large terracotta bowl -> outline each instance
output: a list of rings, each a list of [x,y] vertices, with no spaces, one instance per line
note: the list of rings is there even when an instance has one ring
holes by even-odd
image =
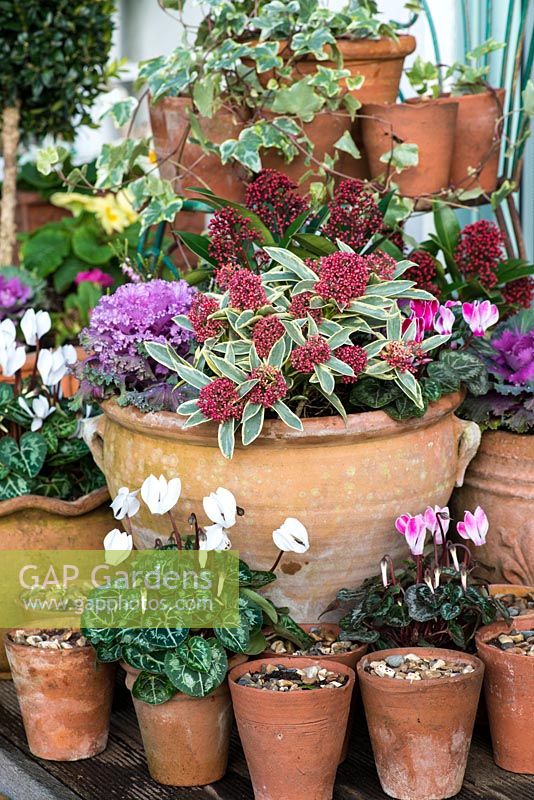
[[[462,482],[463,474],[478,445],[478,426],[458,420],[453,414],[461,396],[454,393],[431,406],[424,417],[399,423],[380,411],[349,415],[346,426],[339,416],[303,420],[304,431],[291,430],[279,421],[268,420],[260,437],[248,448],[238,444],[232,460],[225,459],[219,451],[215,426],[208,424],[183,430],[184,418],[170,412],[144,414],[133,408],[120,408],[114,400],[103,404],[103,415],[86,425],[85,437],[99,466],[104,470],[112,496],[124,485],[136,490],[149,474],[181,477],[183,491],[176,510],[180,530],[189,533],[188,518],[194,510],[201,524],[206,524],[201,498],[221,485],[231,490],[246,513],[229,532],[233,547],[255,569],[270,569],[278,553],[271,534],[288,517],[296,517],[307,527],[311,548],[304,554],[285,553],[280,565],[277,584],[268,587],[268,595],[280,605],[289,606],[296,619],[318,619],[340,587],[353,586],[378,571],[384,553],[402,557],[406,555],[405,541],[394,530],[394,520],[401,512],[417,513],[430,504],[446,504],[454,486]],[[155,538],[170,535],[168,518],[152,516],[144,506],[132,522],[135,545],[139,548],[153,547]]]

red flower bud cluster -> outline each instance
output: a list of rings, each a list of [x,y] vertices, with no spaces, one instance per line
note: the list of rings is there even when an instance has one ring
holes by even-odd
[[[290,313],[297,319],[304,319],[309,315],[319,325],[323,317],[321,308],[310,308],[310,300],[313,296],[311,292],[303,292],[293,296],[289,308]]]
[[[200,411],[208,418],[220,423],[235,419],[240,419],[243,411],[244,401],[238,397],[236,386],[230,379],[222,377],[216,379],[209,384],[201,388],[199,393],[198,404]]]
[[[259,234],[253,229],[249,220],[232,207],[226,207],[215,212],[208,226],[208,230],[210,239],[208,248],[210,256],[216,261],[220,268],[228,269],[229,265],[233,264],[242,267],[248,264],[248,255],[253,255],[252,243],[261,244],[262,240]],[[223,285],[230,275],[223,271],[215,277],[223,290],[227,288],[227,284]]]
[[[348,365],[353,369],[355,376],[343,376],[342,382],[348,384],[355,383],[359,374],[364,371],[368,361],[367,355],[363,347],[356,345],[344,345],[334,350],[334,356]]]
[[[195,337],[198,342],[203,342],[210,338],[218,335],[224,327],[223,321],[210,319],[209,316],[219,310],[219,304],[215,299],[201,293],[196,293],[193,299],[188,318],[193,325]]]
[[[250,372],[249,379],[257,378],[259,382],[253,388],[246,398],[253,403],[259,404],[267,408],[271,408],[277,401],[282,399],[286,396],[288,387],[286,382],[280,370],[274,367],[266,365],[263,365]]]
[[[455,254],[455,259],[463,274],[469,278],[476,278],[485,288],[493,288],[498,282],[496,270],[503,257],[503,237],[496,224],[487,220],[480,220],[467,226],[462,230]]]
[[[415,282],[417,288],[427,291],[435,295],[439,295],[439,288],[435,281],[437,274],[437,270],[436,261],[432,255],[425,251],[421,250],[412,252],[409,256],[409,260],[415,262],[416,266],[409,268],[402,277]]]
[[[348,305],[350,301],[363,295],[368,281],[370,272],[368,263],[364,257],[354,254],[338,252],[321,258],[320,263],[319,281],[315,284],[315,291],[326,300],[335,300],[340,307]]]
[[[228,285],[230,301],[230,305],[235,308],[243,310],[247,309],[256,310],[267,303],[267,297],[260,276],[245,268],[239,270],[233,274],[229,281]]]
[[[334,242],[338,239],[350,246],[355,250],[360,250],[369,240],[376,233],[382,229],[383,217],[368,187],[360,180],[347,179],[342,181],[334,194],[333,200],[329,204],[330,216],[324,228],[324,233]]]
[[[326,340],[319,336],[312,336],[304,345],[296,347],[293,351],[290,357],[291,366],[298,372],[307,373],[313,372],[314,366],[328,361],[331,356],[331,350]]]
[[[509,283],[501,290],[504,298],[508,304],[530,309],[534,301],[534,280],[530,277],[524,277]]]
[[[424,354],[420,345],[415,342],[391,341],[385,346],[380,355],[382,359],[386,361],[393,367],[402,372],[410,372],[414,374],[417,372],[417,368],[424,360]]]
[[[245,205],[252,211],[259,216],[271,233],[281,238],[294,220],[301,214],[309,209],[309,201],[296,193],[297,185],[285,175],[273,169],[266,169],[261,171],[253,181],[247,187]]]
[[[269,316],[264,317],[255,324],[253,329],[252,338],[256,348],[259,358],[267,358],[272,347],[284,334],[285,330],[283,325],[279,318],[273,314]]]
[[[364,257],[368,265],[371,272],[378,276],[382,280],[386,281],[393,280],[397,263],[394,258],[381,251],[378,250]]]

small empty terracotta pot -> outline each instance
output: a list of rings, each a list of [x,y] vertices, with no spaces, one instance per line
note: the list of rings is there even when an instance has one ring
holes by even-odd
[[[532,721],[534,706],[534,658],[503,650],[487,642],[514,628],[520,631],[534,630],[534,621],[532,617],[515,617],[511,626],[506,622],[497,622],[480,629],[476,636],[477,653],[486,666],[484,688],[495,762],[501,768],[515,773],[534,774],[534,735]]]
[[[93,757],[104,750],[107,744],[116,665],[97,663],[95,652],[91,646],[75,647],[71,650],[59,650],[45,649],[14,643],[8,633],[5,638],[6,649],[30,751],[39,758],[54,761],[74,761]]]
[[[372,178],[376,179],[388,173],[388,164],[379,159],[390,152],[400,142],[418,144],[418,165],[396,173],[391,167],[390,172],[402,195],[416,197],[437,193],[449,186],[451,163],[454,145],[458,105],[454,100],[440,102],[430,100],[405,103],[379,104],[365,104],[360,113],[364,146]]]
[[[255,800],[281,800],[289,797],[293,800],[331,800],[336,773],[343,745],[355,675],[351,668],[338,662],[302,657],[298,668],[317,665],[348,676],[347,684],[338,688],[286,692],[264,691],[238,684],[237,680],[249,670],[260,671],[263,664],[272,664],[295,667],[295,658],[271,657],[235,667],[229,674],[230,689],[238,728],[253,786]]]
[[[415,652],[421,657],[454,661],[473,666],[475,671],[455,677],[412,681],[376,676],[365,671],[366,665],[375,660],[382,660],[390,656],[405,655],[415,650],[400,648],[367,654],[358,662],[357,670],[377,771],[383,791],[389,796],[401,800],[440,800],[454,796],[460,791],[463,782],[485,667],[478,658],[459,652],[434,648],[417,648]]]
[[[364,643],[355,649],[345,653],[321,654],[321,661],[329,662],[331,661],[343,664],[356,671],[356,666],[359,661],[367,651],[368,645]],[[344,761],[347,756],[350,737],[352,730],[353,722],[357,707],[359,703],[360,695],[358,682],[356,680],[351,701],[351,705],[345,738],[340,761]],[[306,624],[300,624],[301,628],[308,632],[312,629],[319,628],[327,633],[331,633],[338,637],[341,632],[341,628],[335,623],[310,623]],[[294,661],[298,661],[309,656],[288,655],[284,654],[283,657]],[[272,658],[276,655],[269,650],[260,655],[259,658]]]

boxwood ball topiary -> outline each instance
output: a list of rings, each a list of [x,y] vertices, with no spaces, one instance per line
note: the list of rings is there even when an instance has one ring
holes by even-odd
[[[112,40],[114,0],[0,0],[0,97],[3,108],[20,104],[21,124],[21,135],[39,138],[47,134],[60,135],[67,139],[73,139],[75,125],[91,123],[87,110],[101,91]]]

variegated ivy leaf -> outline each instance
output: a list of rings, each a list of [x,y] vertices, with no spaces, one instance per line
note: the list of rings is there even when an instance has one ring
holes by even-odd
[[[108,108],[100,118],[101,119],[106,116],[111,116],[113,119],[116,127],[122,127],[130,120],[134,112],[137,108],[139,104],[138,100],[135,97],[131,96],[116,102]]]
[[[383,163],[391,166],[399,173],[409,168],[417,167],[419,162],[419,150],[417,144],[404,142],[395,146],[389,151],[381,155],[379,160]]]

